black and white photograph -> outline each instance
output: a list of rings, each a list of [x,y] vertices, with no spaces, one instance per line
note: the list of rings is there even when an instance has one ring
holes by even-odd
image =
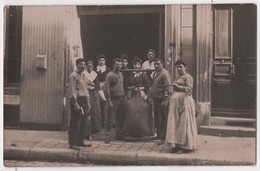
[[[257,26],[258,5],[255,1],[239,3],[197,3],[190,1],[190,3],[140,4],[39,4],[15,4],[7,3],[2,5],[2,61],[1,66],[3,93],[2,117],[3,141],[2,149],[3,157],[2,170],[18,168],[55,167],[61,169],[68,167],[81,167],[112,166],[116,167],[135,166],[181,166],[247,166],[256,167],[257,163]]]

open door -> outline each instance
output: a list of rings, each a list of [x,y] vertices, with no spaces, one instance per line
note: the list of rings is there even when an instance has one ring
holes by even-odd
[[[151,48],[155,49],[158,52],[159,56],[162,55],[162,43],[163,23],[162,16],[164,12],[163,6],[81,6],[79,9],[81,29],[81,35],[83,47],[84,58],[97,62],[96,57],[101,53],[105,54],[108,59],[107,64],[111,68],[113,59],[119,57],[123,54],[127,54],[129,58],[129,67],[132,67],[131,62],[134,56],[139,56],[143,61],[147,60],[147,50]]]
[[[244,5],[218,5],[214,6],[214,50],[213,59],[212,108],[212,116],[227,116],[250,117],[255,117],[256,113],[256,36],[256,5],[242,4]]]

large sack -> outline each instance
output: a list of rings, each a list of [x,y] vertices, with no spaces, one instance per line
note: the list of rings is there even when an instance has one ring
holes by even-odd
[[[154,131],[153,124],[154,121],[152,113],[152,106],[142,99],[140,95],[138,94],[133,98],[129,100],[126,100],[125,105],[125,119],[124,124],[122,130],[123,135],[133,137],[149,136],[153,136],[154,135]]]

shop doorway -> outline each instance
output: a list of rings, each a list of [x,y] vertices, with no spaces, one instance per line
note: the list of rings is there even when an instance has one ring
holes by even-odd
[[[92,60],[96,63],[96,57],[101,53],[105,54],[108,58],[107,65],[112,68],[112,60],[117,57],[119,57],[123,54],[127,54],[129,58],[129,67],[132,68],[131,61],[134,56],[139,56],[143,61],[147,60],[146,54],[147,49],[152,48],[158,51],[158,55],[162,55],[163,38],[164,24],[164,18],[163,14],[164,10],[164,6],[141,7],[139,6],[135,8],[131,6],[118,7],[112,6],[110,7],[82,7],[80,16],[81,32],[84,58]]]

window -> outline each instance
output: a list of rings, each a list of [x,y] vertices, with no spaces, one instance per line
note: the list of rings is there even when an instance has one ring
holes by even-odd
[[[22,7],[12,6],[10,7],[6,7],[6,35],[5,54],[4,69],[5,85],[9,86],[14,85],[19,85],[21,76],[21,44],[22,24]]]

